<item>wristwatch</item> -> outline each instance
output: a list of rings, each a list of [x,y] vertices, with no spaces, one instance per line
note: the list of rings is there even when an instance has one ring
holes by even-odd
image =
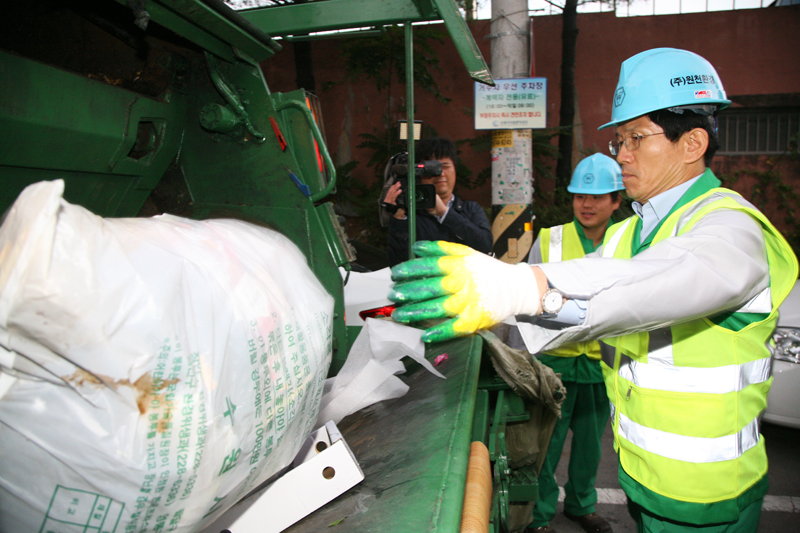
[[[543,293],[541,302],[542,306],[542,317],[547,318],[555,317],[561,309],[565,301],[566,301],[562,293],[556,289],[551,288]]]

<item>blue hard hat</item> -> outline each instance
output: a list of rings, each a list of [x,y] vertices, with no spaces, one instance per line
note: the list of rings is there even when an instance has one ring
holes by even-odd
[[[684,109],[689,109],[702,114],[711,115],[715,110],[727,107],[730,103],[717,73],[713,66],[701,56],[689,51],[670,48],[658,48],[639,53],[622,63],[618,84],[614,96],[611,121],[597,129],[601,129],[620,124],[657,110],[675,108],[680,113]]]
[[[613,158],[597,153],[582,160],[575,169],[567,190],[572,193],[597,195],[604,194],[624,189],[620,165]]]

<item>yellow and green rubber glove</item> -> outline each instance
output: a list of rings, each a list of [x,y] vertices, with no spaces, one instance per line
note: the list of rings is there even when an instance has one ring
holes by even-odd
[[[391,316],[398,322],[407,323],[430,319],[451,318],[425,330],[421,339],[426,342],[436,342],[467,335],[492,326],[513,315],[534,315],[541,312],[541,297],[536,278],[530,266],[524,263],[513,265],[505,263],[463,245],[442,241],[418,241],[412,246],[417,258],[392,267],[392,280],[396,282],[387,298],[400,305]]]

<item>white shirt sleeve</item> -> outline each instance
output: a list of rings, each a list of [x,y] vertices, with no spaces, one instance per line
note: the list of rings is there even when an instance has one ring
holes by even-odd
[[[746,213],[734,210],[720,209],[706,215],[684,234],[661,241],[629,260],[601,258],[602,248],[581,259],[538,265],[548,277],[548,281],[569,298],[588,300],[588,313],[583,324],[559,330],[546,329],[532,325],[521,330],[529,351],[535,353],[571,342],[602,338],[662,327],[693,319],[738,309],[770,284],[764,236],[759,223]]]

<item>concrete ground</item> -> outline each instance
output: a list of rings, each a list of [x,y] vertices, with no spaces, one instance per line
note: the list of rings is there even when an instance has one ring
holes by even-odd
[[[770,489],[765,499],[757,533],[800,533],[800,429],[792,429],[764,423],[762,429],[768,454]],[[619,485],[617,477],[617,458],[612,445],[611,427],[609,423],[603,436],[603,454],[597,477],[598,499],[597,512],[609,521],[615,533],[636,533],[636,526],[627,511],[626,498]],[[559,533],[582,533],[580,526],[566,519],[562,514],[563,508],[560,502],[556,516],[550,525]],[[566,481],[571,438],[568,438],[556,474],[559,486],[563,487]]]

